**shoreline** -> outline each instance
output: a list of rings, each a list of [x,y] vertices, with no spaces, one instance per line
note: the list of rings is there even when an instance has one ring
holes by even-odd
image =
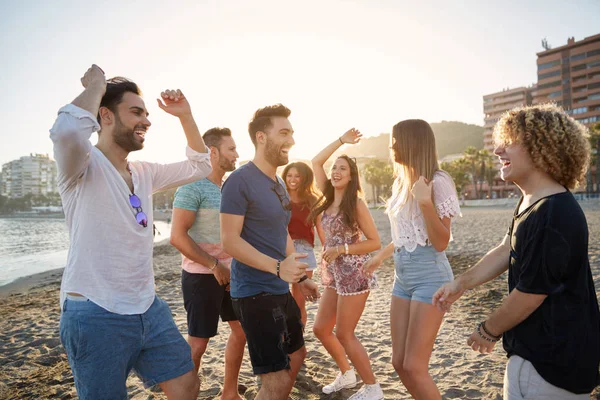
[[[25,293],[31,293],[37,290],[41,290],[53,284],[59,284],[65,267],[62,267],[18,278],[4,285],[0,286],[0,298],[4,298]]]
[[[64,267],[62,267],[20,277],[0,286],[0,299],[9,297],[12,295],[18,295],[44,289],[48,286],[55,284],[60,284]],[[164,246],[170,246],[168,237],[154,243],[154,249]]]

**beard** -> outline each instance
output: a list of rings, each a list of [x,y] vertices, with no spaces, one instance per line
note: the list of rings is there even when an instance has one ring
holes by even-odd
[[[117,114],[115,112],[115,130],[113,134],[113,138],[115,143],[124,150],[128,152],[131,152],[143,149],[143,142],[136,140],[136,135],[134,132],[136,128],[140,128],[137,126],[132,129],[127,128],[122,122]]]
[[[281,166],[288,164],[289,160],[289,156],[286,154],[282,154],[281,150],[283,146],[277,146],[268,139],[267,139],[266,143],[265,152],[265,160],[276,167]]]
[[[220,156],[219,159],[219,166],[223,171],[230,172],[235,170],[236,168],[236,161],[234,160],[232,161]]]

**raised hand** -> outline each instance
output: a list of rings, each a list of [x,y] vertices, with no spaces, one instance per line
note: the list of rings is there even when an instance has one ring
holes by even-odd
[[[81,83],[85,89],[91,88],[100,89],[103,95],[106,90],[106,80],[104,72],[100,67],[95,64],[91,64],[93,65],[89,68],[81,79]]]
[[[351,128],[343,134],[340,138],[340,139],[343,143],[350,144],[355,144],[359,142],[362,137],[362,135],[359,130],[355,129],[356,128]]]
[[[433,179],[430,183],[422,175],[413,185],[411,192],[414,198],[417,202],[432,201],[432,197]]]
[[[308,254],[304,253],[292,253],[292,254],[282,261],[281,260],[279,275],[281,279],[289,283],[295,283],[299,281],[305,274],[306,267],[308,269],[308,264],[297,260],[299,259],[306,258]]]
[[[177,117],[182,117],[187,115],[191,115],[191,109],[190,105],[185,96],[181,91],[182,90],[176,89],[178,90],[166,90],[161,93],[161,99],[157,99],[158,105],[161,109],[170,114]]]

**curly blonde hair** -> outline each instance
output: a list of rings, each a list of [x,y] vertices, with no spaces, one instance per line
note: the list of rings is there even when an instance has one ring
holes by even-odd
[[[572,189],[584,181],[586,173],[590,163],[590,154],[589,133],[586,127],[569,116],[563,109],[551,104],[539,105],[515,108],[505,113],[496,124],[493,135],[494,141],[497,145],[521,144],[527,151],[537,169],[547,172],[552,178],[565,187]]]

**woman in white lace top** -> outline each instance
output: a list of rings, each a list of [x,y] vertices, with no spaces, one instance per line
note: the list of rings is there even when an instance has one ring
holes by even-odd
[[[428,371],[429,361],[437,334],[444,314],[432,305],[432,296],[443,284],[453,279],[453,274],[445,253],[446,248],[451,238],[451,220],[461,212],[453,180],[448,173],[439,169],[434,134],[429,124],[422,120],[404,120],[393,127],[391,148],[397,175],[387,209],[391,224],[392,242],[364,265],[366,272],[371,273],[378,268],[383,260],[393,255],[395,264],[395,278],[391,304],[392,362],[403,383],[414,398],[441,399],[441,395]]]

